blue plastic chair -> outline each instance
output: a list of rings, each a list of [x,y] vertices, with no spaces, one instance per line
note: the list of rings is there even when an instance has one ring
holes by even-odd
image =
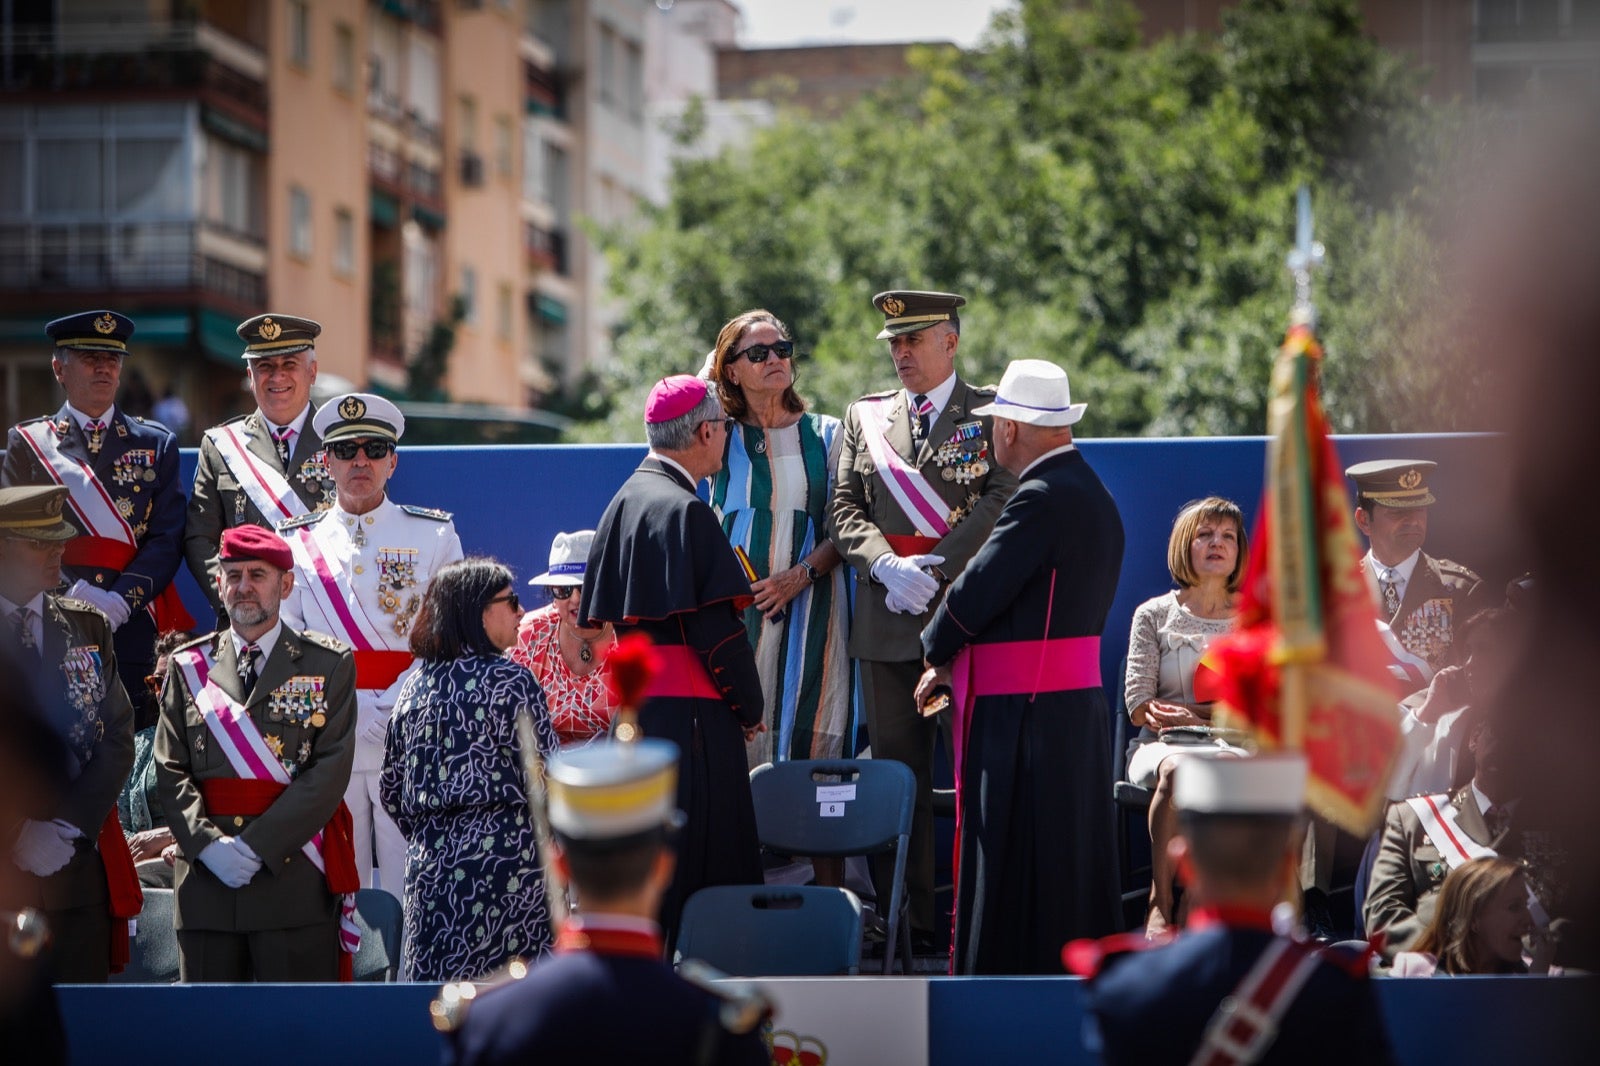
[[[352,962],[353,977],[357,981],[394,982],[398,980],[401,958],[403,912],[401,902],[383,889],[369,888],[356,892],[356,922],[361,931],[361,944]]]
[[[845,976],[859,973],[862,925],[861,901],[843,887],[735,885],[709,887],[695,892],[684,906],[675,954],[676,961],[698,959],[731,976]]]
[[[898,941],[905,973],[911,973],[911,940],[905,888],[905,876],[916,785],[912,771],[904,763],[886,759],[844,759],[836,760],[795,760],[759,766],[752,771],[750,781],[760,843],[770,851],[789,856],[835,856],[874,855],[893,849],[895,856],[888,908],[878,907],[888,927],[883,973],[890,973]],[[833,789],[832,799],[825,802],[819,789]]]

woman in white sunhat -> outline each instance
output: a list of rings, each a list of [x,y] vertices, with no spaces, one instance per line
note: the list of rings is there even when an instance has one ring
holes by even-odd
[[[614,707],[602,666],[616,639],[610,625],[592,629],[578,625],[579,596],[594,532],[586,530],[557,533],[551,546],[548,570],[528,582],[548,591],[552,602],[523,615],[516,644],[508,656],[531,671],[544,691],[553,723],[563,745],[584,744],[608,732]]]

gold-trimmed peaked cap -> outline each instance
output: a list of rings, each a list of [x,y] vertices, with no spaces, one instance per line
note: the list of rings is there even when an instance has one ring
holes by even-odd
[[[647,738],[630,743],[604,741],[561,751],[551,757],[546,767],[549,825],[567,846],[599,848],[628,846],[675,827],[681,821],[676,806],[679,748],[668,740]]]
[[[398,442],[405,429],[404,416],[394,403],[379,396],[365,393],[348,393],[331,399],[316,410],[312,421],[313,427],[325,444],[347,439],[365,437]]]
[[[957,310],[966,303],[965,297],[956,294],[927,291],[893,290],[880,293],[873,297],[873,305],[885,315],[885,324],[875,339],[882,340],[928,328],[941,322],[959,322]]]
[[[312,348],[323,327],[311,319],[266,312],[242,322],[235,330],[245,345],[243,356],[246,360],[269,356],[289,354]]]
[[[1394,508],[1415,508],[1429,506],[1436,502],[1427,484],[1429,476],[1437,465],[1434,461],[1407,459],[1393,459],[1362,462],[1348,467],[1344,473],[1355,482],[1358,495],[1369,497],[1374,503]]]
[[[66,486],[18,486],[0,489],[0,536],[49,542],[67,541],[78,535],[76,528],[63,516],[69,490]]]
[[[135,330],[134,322],[124,315],[108,310],[96,310],[61,317],[48,322],[44,330],[56,348],[109,351],[127,355],[127,342]]]

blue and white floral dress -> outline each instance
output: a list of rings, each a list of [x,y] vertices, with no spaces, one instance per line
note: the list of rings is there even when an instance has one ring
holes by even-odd
[[[469,655],[461,659],[421,664],[403,686],[390,721],[380,785],[382,801],[406,839],[402,980],[437,982],[480,978],[516,957],[531,958],[548,953],[553,942],[540,862],[528,807],[515,720],[524,711],[532,715],[540,753],[547,758],[559,746],[540,686],[527,669],[501,656]]]

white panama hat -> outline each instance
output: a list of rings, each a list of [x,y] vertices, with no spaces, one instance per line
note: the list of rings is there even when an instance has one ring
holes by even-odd
[[[584,530],[570,533],[558,532],[553,540],[549,555],[549,567],[547,572],[529,580],[528,584],[541,586],[582,585],[586,568],[587,559],[594,537],[594,530]]]
[[[1023,359],[1013,361],[1007,366],[993,401],[973,409],[972,414],[996,416],[1037,426],[1060,427],[1073,425],[1083,417],[1087,404],[1072,404],[1067,373],[1055,364],[1043,360]]]

